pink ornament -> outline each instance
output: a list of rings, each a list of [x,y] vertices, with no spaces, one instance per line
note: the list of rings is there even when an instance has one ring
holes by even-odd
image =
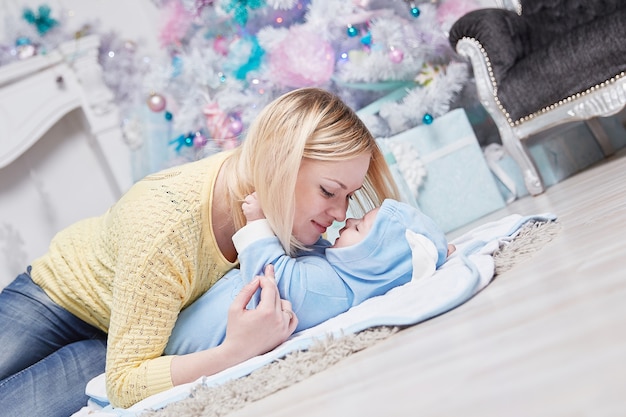
[[[400,63],[403,61],[404,55],[403,51],[402,51],[398,49],[392,48],[389,53],[389,59],[394,63]]]
[[[331,45],[320,36],[301,26],[290,26],[289,33],[269,52],[269,71],[281,86],[294,88],[315,86],[319,86],[328,82],[333,74],[335,62],[335,52]]]
[[[229,129],[231,133],[235,136],[239,135],[242,131],[243,130],[243,126],[242,122],[238,119],[232,119],[230,123]]]
[[[163,111],[166,107],[166,100],[162,95],[154,93],[153,93],[148,97],[147,102],[147,104],[150,109],[154,112],[159,112]]]
[[[194,136],[193,143],[193,144],[195,148],[200,148],[204,147],[207,143],[208,141],[206,137],[199,132],[196,132]]]

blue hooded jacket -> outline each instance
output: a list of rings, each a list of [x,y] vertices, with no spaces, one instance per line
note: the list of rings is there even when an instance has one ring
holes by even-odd
[[[228,308],[241,289],[257,275],[261,274],[267,264],[273,264],[278,287],[281,297],[290,301],[294,312],[298,318],[297,331],[312,327],[343,312],[369,298],[383,294],[392,288],[410,282],[413,272],[411,247],[405,237],[406,229],[425,236],[432,242],[437,250],[436,268],[444,264],[447,254],[447,240],[442,230],[416,207],[387,198],[381,206],[369,233],[361,242],[349,247],[333,248],[328,240],[321,239],[307,251],[303,251],[294,258],[286,255],[280,243],[269,228],[265,228],[267,237],[257,238],[262,232],[254,230],[255,240],[239,251],[240,269],[231,270],[203,295],[180,314],[165,350],[165,354],[182,354],[205,349],[219,345],[225,337]],[[255,308],[260,298],[259,290],[247,308]]]

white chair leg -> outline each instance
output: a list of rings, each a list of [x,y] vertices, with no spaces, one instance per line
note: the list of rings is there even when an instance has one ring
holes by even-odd
[[[585,124],[589,129],[600,147],[605,157],[615,154],[615,150],[610,140],[606,131],[602,125],[597,117],[591,119],[585,120]]]
[[[530,195],[534,196],[543,193],[545,189],[543,183],[543,181],[533,160],[523,143],[513,133],[510,129],[502,129],[501,127],[500,132],[502,143],[504,147],[521,169],[526,187]]]

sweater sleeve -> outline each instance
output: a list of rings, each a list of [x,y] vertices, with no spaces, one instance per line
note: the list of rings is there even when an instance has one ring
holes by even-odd
[[[181,266],[171,262],[165,255],[167,249],[139,256],[135,254],[122,260],[128,267],[119,270],[115,280],[112,297],[111,319],[108,338],[107,363],[107,393],[112,404],[119,407],[128,407],[143,399],[172,387],[170,367],[172,356],[161,356],[178,314],[183,307],[187,284],[180,273]]]

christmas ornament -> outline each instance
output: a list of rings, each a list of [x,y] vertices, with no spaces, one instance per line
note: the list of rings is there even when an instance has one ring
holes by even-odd
[[[193,146],[198,149],[203,147],[208,143],[208,139],[202,134],[203,133],[199,131],[195,133],[193,140]]]
[[[31,42],[29,38],[25,37],[18,37],[15,42],[16,50],[15,48],[17,57],[21,60],[29,58],[35,55],[37,51],[35,46]]]
[[[359,32],[359,30],[355,27],[351,25],[348,25],[346,31],[347,35],[350,37],[354,37],[358,36]]]
[[[391,47],[389,53],[389,59],[394,63],[398,64],[402,62],[404,58],[404,54],[403,51],[393,47]]]
[[[230,124],[229,129],[229,130],[233,136],[238,136],[243,130],[243,125],[240,119],[233,119]]]
[[[420,9],[415,5],[414,1],[410,0],[405,0],[409,5],[411,15],[415,18],[419,17],[421,13]]]
[[[162,95],[155,93],[150,94],[150,95],[147,100],[147,104],[150,110],[157,113],[163,111],[166,107],[166,100]]]
[[[16,48],[17,54],[18,59],[23,60],[32,57],[37,54],[36,53],[36,49],[34,45],[29,44],[27,45],[23,45]]]

